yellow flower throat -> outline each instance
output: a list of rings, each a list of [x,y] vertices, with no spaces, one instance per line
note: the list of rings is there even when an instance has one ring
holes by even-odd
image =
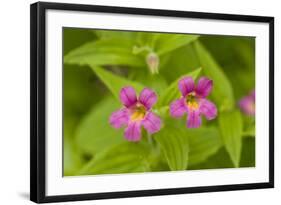
[[[195,95],[195,93],[191,92],[193,93],[188,94],[186,98],[186,103],[189,108],[194,110],[198,109],[199,105],[197,101],[197,99]]]
[[[146,110],[145,106],[141,105],[143,104],[137,103],[132,109],[132,113],[130,117],[131,122],[132,121],[136,121],[143,120],[146,114]]]

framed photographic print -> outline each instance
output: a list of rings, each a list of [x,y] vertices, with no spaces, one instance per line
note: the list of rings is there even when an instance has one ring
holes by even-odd
[[[47,202],[100,199],[235,190],[266,188],[273,188],[274,182],[274,17],[269,17],[133,8],[40,2],[31,5],[31,191],[31,200],[38,203]]]

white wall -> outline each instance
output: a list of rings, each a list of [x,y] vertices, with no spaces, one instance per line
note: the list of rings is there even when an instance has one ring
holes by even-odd
[[[0,38],[0,140],[0,204],[32,204],[28,201],[29,183],[29,4],[35,1],[25,0],[2,0],[0,8],[0,21],[1,25]],[[107,5],[154,8],[193,11],[229,13],[255,15],[264,15],[275,16],[275,54],[276,52],[275,68],[276,90],[281,87],[281,80],[278,79],[281,75],[280,67],[281,63],[279,56],[281,49],[280,45],[281,26],[280,22],[281,18],[280,5],[278,5],[278,0],[274,1],[244,0],[234,0],[230,1],[222,0],[196,0],[192,1],[184,0],[153,0],[136,0],[132,1],[126,0],[97,0],[93,1],[87,0],[82,1],[74,0],[61,1],[64,2]],[[95,202],[88,201],[82,202],[73,202],[69,204],[128,204],[140,205],[147,204],[204,204],[229,205],[236,204],[265,204],[271,202],[271,204],[278,204],[277,200],[280,200],[281,182],[280,173],[281,169],[280,156],[281,152],[279,148],[281,145],[281,125],[277,126],[281,119],[280,115],[281,93],[275,91],[275,122],[276,128],[275,133],[275,140],[276,188],[274,189],[211,193],[139,198],[106,200]]]

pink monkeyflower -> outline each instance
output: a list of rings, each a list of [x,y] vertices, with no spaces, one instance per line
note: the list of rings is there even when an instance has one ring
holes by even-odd
[[[145,87],[141,92],[139,98],[137,98],[135,90],[129,86],[127,87],[123,87],[120,92],[120,99],[125,108],[121,109],[112,113],[109,120],[111,125],[115,128],[120,128],[124,125],[126,127],[124,135],[128,141],[139,141],[141,138],[141,127],[143,126],[148,132],[148,133],[152,134],[159,131],[161,127],[161,119],[151,111],[152,106],[156,103],[157,99],[155,92]]]
[[[211,80],[206,77],[201,77],[199,80],[197,85],[195,85],[194,80],[190,77],[184,77],[178,82],[179,89],[182,95],[180,98],[171,103],[170,108],[170,112],[171,116],[177,118],[182,117],[187,112],[187,128],[199,128],[202,122],[201,119],[201,115],[205,116],[207,120],[213,120],[217,115],[217,109],[215,104],[208,100],[206,98],[212,90],[213,84],[212,80]]]
[[[255,114],[255,90],[252,90],[249,95],[243,97],[239,102],[239,106],[241,111],[247,115],[252,116],[256,115]]]

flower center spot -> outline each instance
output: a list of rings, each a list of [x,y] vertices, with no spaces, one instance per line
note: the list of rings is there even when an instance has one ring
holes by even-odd
[[[132,113],[130,117],[130,120],[133,121],[138,121],[143,120],[146,114],[146,110],[145,106],[144,106],[141,104],[137,103],[132,109]]]
[[[186,102],[187,106],[191,109],[195,109],[194,110],[198,109],[199,105],[197,101],[197,99],[194,92],[193,92],[189,94],[188,94],[186,98]]]

